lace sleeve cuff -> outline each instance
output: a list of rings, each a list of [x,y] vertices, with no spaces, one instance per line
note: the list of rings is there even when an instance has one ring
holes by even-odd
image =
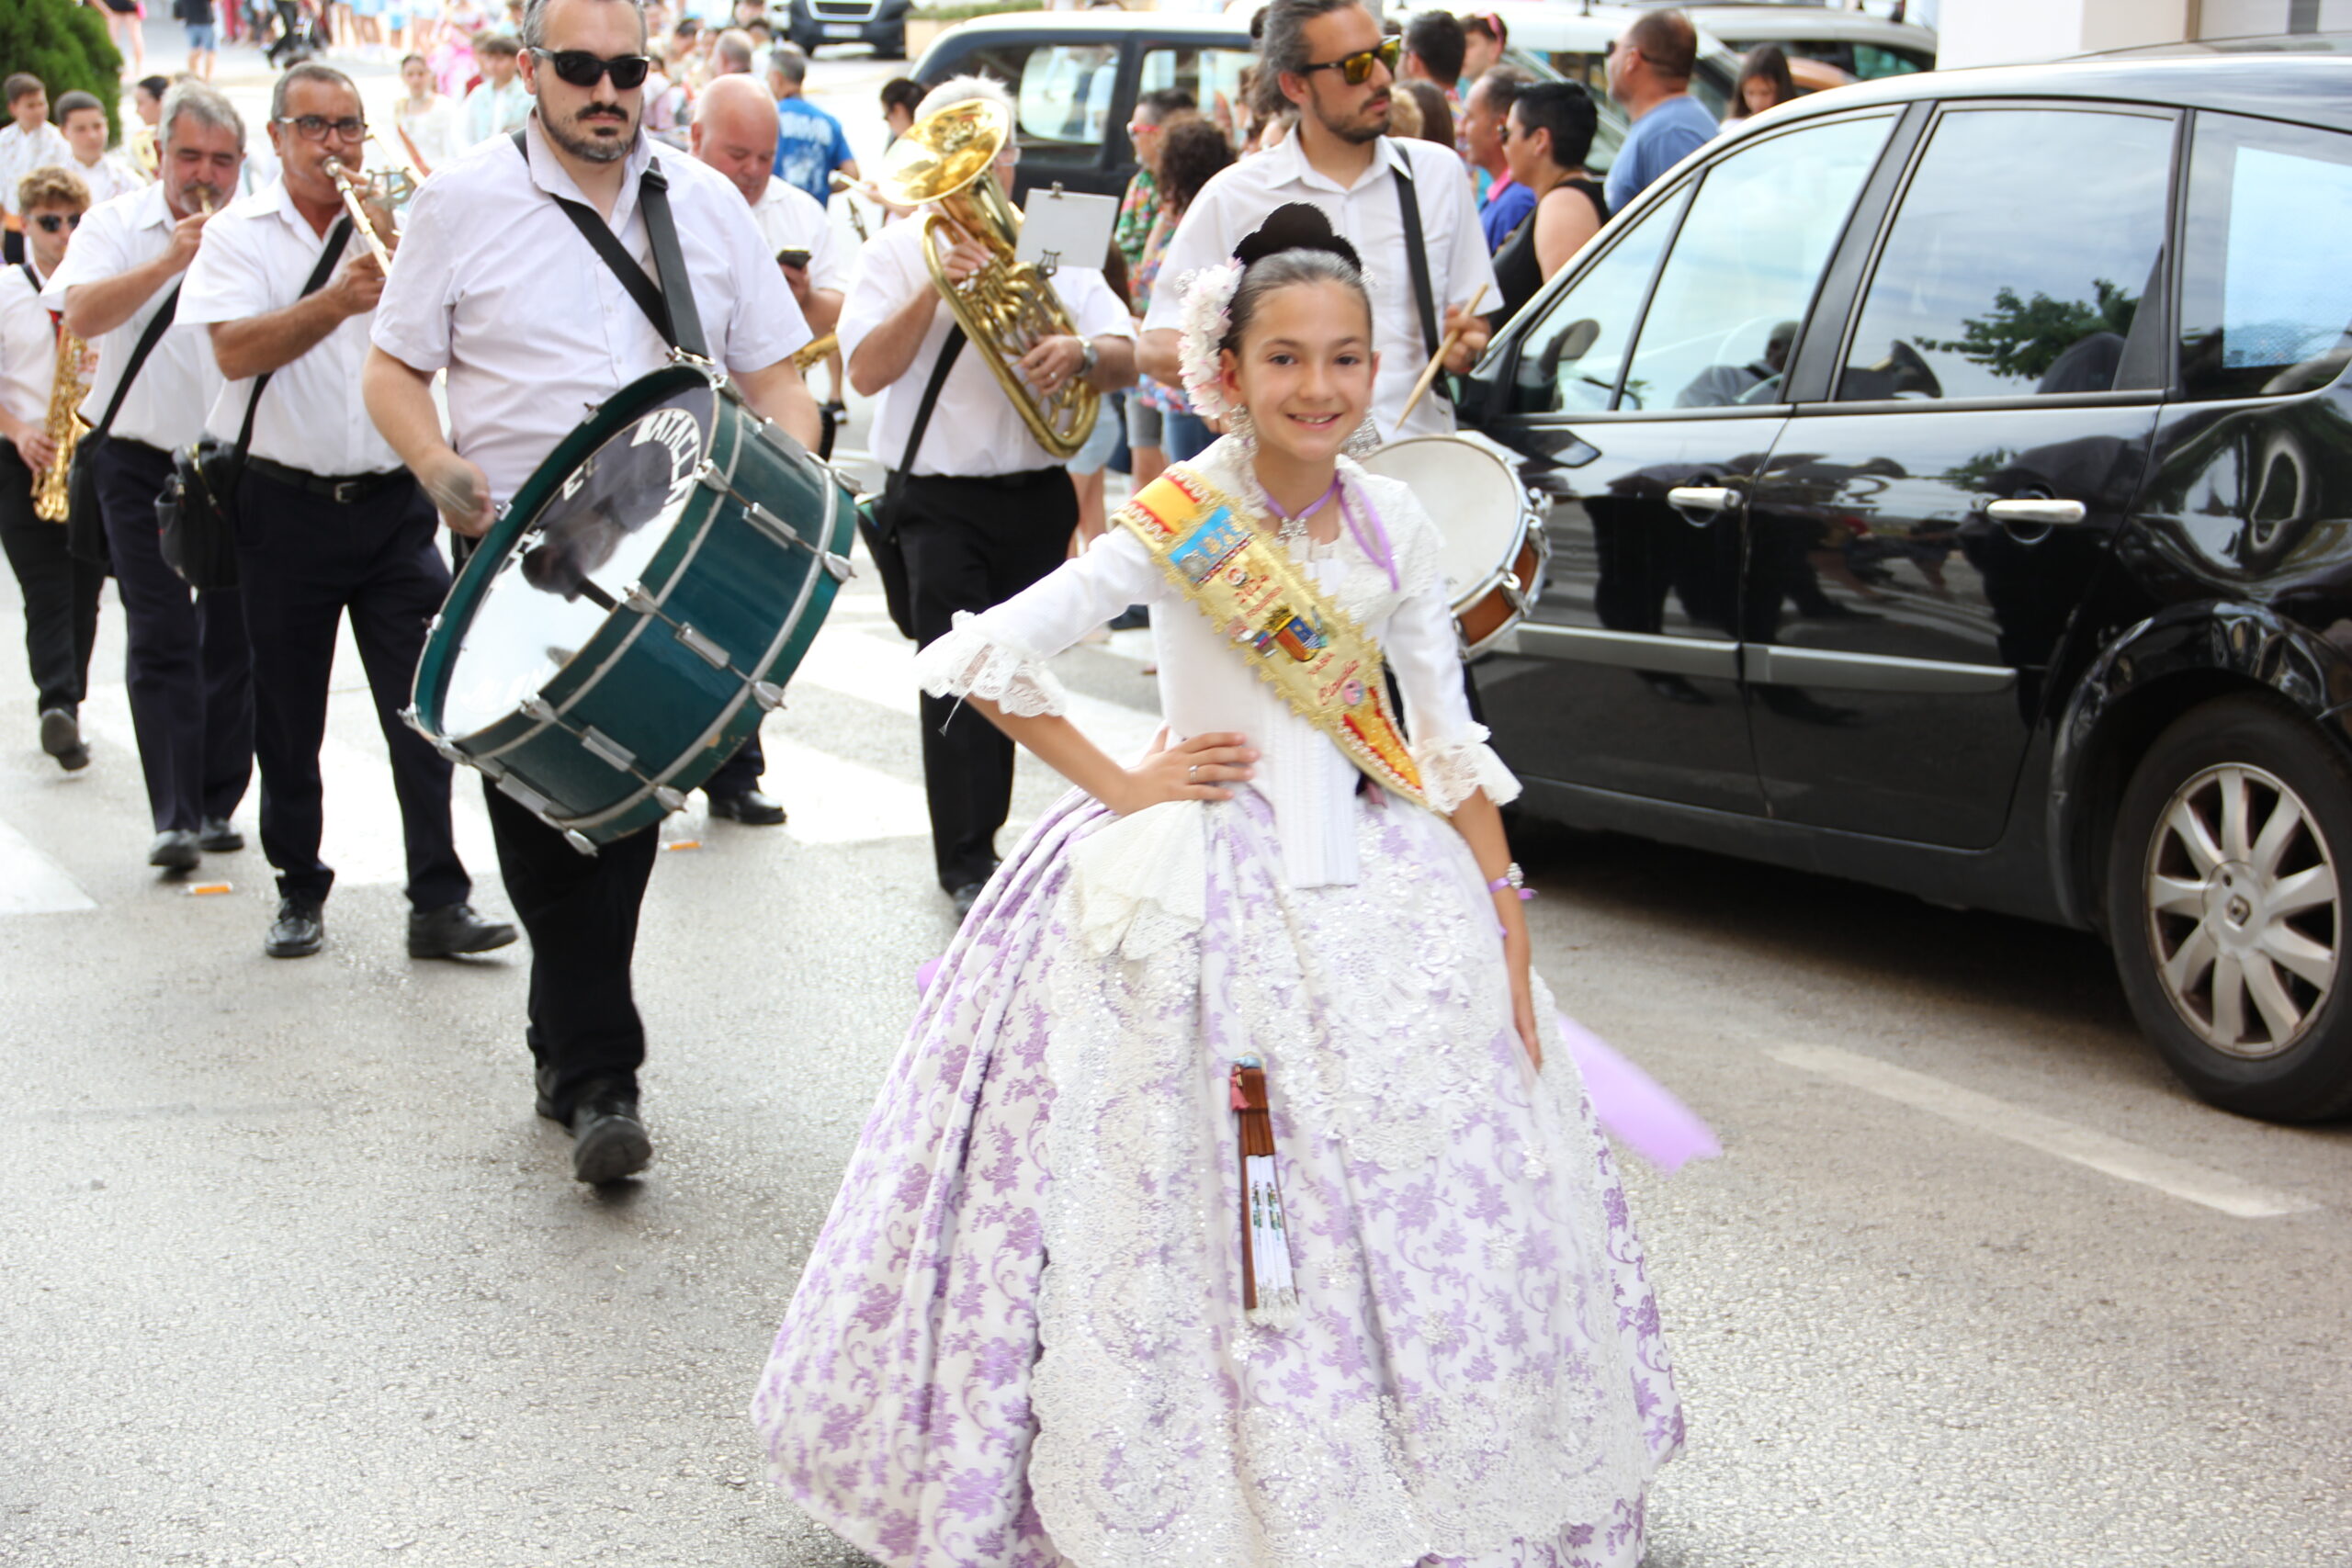
[[[1449,815],[1475,791],[1481,790],[1498,807],[1514,799],[1521,793],[1518,780],[1486,742],[1489,733],[1484,726],[1473,725],[1455,738],[1411,745],[1410,750],[1430,807]]]
[[[971,612],[956,612],[951,631],[919,651],[914,667],[922,691],[942,697],[979,697],[1017,716],[1059,716],[1069,709],[1066,691],[1039,657],[1023,649],[991,639]]]

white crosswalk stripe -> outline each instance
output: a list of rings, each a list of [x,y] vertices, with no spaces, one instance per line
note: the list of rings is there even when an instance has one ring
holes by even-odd
[[[97,903],[59,865],[4,821],[0,819],[0,916],[77,912],[97,908]]]

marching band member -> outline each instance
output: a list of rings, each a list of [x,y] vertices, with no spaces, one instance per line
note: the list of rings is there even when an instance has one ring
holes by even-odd
[[[65,526],[35,514],[35,484],[61,457],[50,426],[61,348],[60,326],[39,299],[43,281],[56,270],[89,203],[85,188],[71,171],[50,165],[28,175],[17,185],[17,209],[24,214],[29,254],[25,262],[0,271],[0,538],[23,595],[28,662],[35,683],[42,748],[69,772],[87,766],[88,753],[78,730],[78,707],[86,694],[86,677],[105,572],[71,556]]]
[[[127,615],[129,700],[155,830],[148,863],[178,873],[196,868],[202,852],[233,852],[244,842],[228,820],[251,779],[253,750],[250,660],[241,605],[234,589],[193,592],[162,558],[154,502],[172,470],[172,452],[196,440],[221,382],[206,329],[175,317],[134,377],[96,460],[96,480],[107,548]],[[96,425],[114,400],[151,321],[178,306],[182,275],[196,254],[209,215],[235,190],[243,159],[244,124],[224,96],[198,82],[181,82],[164,99],[162,173],[158,182],[93,209],[41,297],[100,356],[83,415]]]
[[[765,247],[775,255],[811,333],[821,334],[833,331],[842,309],[845,271],[837,256],[825,209],[805,193],[770,173],[779,126],[772,101],[750,78],[738,74],[715,79],[695,102],[688,141],[695,157],[728,178],[744,195]],[[758,788],[764,761],[757,732],[705,784],[710,814],[751,825],[779,825],[786,819],[784,807]],[[805,259],[797,265],[785,259],[785,252],[800,252]]]
[[[502,947],[516,939],[513,926],[483,920],[468,904],[472,886],[455,846],[450,812],[451,764],[400,719],[431,619],[452,581],[436,544],[434,507],[369,420],[357,385],[384,273],[349,218],[328,162],[357,167],[367,133],[359,91],[342,72],[303,62],[277,79],[269,133],[282,164],[281,178],[216,216],[184,286],[178,319],[208,326],[225,385],[210,409],[209,434],[234,443],[252,411],[251,437],[233,506],[240,587],[254,663],[255,756],[262,775],[261,845],[277,873],[281,902],[264,945],[271,957],[303,957],[319,952],[333,870],[320,859],[323,793],[319,765],[339,622],[347,612],[389,750],[406,840],[411,957],[448,957]],[[340,254],[322,288],[302,292],[330,247]],[[372,221],[389,245],[392,226],[379,211]],[[270,378],[257,401],[254,377]]]
[[[1362,0],[1274,0],[1267,10],[1260,64],[1299,113],[1295,133],[1264,155],[1244,158],[1203,188],[1168,243],[1160,276],[1171,281],[1219,265],[1272,208],[1294,201],[1315,205],[1362,251],[1371,277],[1381,364],[1374,407],[1379,432],[1386,438],[1452,431],[1453,410],[1433,393],[1404,422],[1405,403],[1433,351],[1456,326],[1464,330],[1445,356],[1448,369],[1465,372],[1484,349],[1490,329],[1467,309],[1480,290],[1492,305],[1496,279],[1462,161],[1449,147],[1386,135],[1398,47]],[[1160,287],[1144,322],[1142,369],[1165,385],[1178,383],[1177,333],[1182,289]],[[1186,442],[1170,441],[1170,458],[1193,456]]]
[[[1080,510],[1067,467],[1039,446],[981,355],[991,350],[973,344],[954,361],[891,508],[892,525],[905,557],[914,637],[925,645],[948,632],[959,613],[978,613],[1019,592],[1066,559]],[[865,246],[839,330],[852,386],[876,401],[871,446],[893,468],[905,463],[919,408],[956,318],[935,287],[924,256],[923,223],[888,226]],[[981,716],[952,700],[926,694],[922,700],[922,753],[938,880],[962,915],[968,910],[998,863],[994,838],[1009,814],[1015,761],[1014,745]],[[1019,364],[1025,381],[1046,393],[1078,375],[1105,393],[1132,384],[1135,377],[1132,318],[1095,268],[1063,267],[1052,284],[1080,333],[1040,342]],[[936,87],[922,101],[917,120],[960,103],[985,98],[1013,110],[1005,88],[983,77],[957,77]],[[945,254],[946,276],[960,285],[994,254],[967,237]],[[1018,152],[1009,140],[993,170],[998,184],[1010,192]]]
[[[57,102],[58,122],[73,152],[67,165],[89,189],[92,207],[101,205],[122,194],[140,189],[148,182],[125,155],[107,152],[108,128],[104,107],[96,96],[86,92],[75,91],[63,94]]]
[[[711,354],[752,406],[813,448],[819,414],[788,357],[809,335],[740,194],[722,177],[642,135],[645,23],[634,0],[530,0],[524,16],[525,79],[537,102],[519,153],[513,138],[497,139],[434,174],[410,208],[401,256],[377,310],[364,386],[369,412],[455,532],[476,537],[591,405],[666,362],[669,346],[557,201],[584,204],[634,257],[650,252],[639,194],[650,166],[664,175],[691,288]],[[650,829],[580,855],[553,829],[493,786],[486,791],[506,888],[534,948],[527,1039],[536,1061],[539,1112],[571,1128],[575,1178],[598,1184],[641,1170],[652,1155],[638,1100],[645,1033],[631,994],[630,964],[640,905],[659,840]],[[445,438],[430,389],[435,371],[447,367],[450,430]]]

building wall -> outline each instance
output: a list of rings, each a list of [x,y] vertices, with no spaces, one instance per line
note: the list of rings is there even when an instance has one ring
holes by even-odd
[[[2190,0],[1946,0],[1940,10],[1939,66],[1945,69],[2047,61],[2098,51],[2180,40],[2188,35]],[[2293,0],[2234,0],[2249,6],[2274,4],[2283,10]],[[2210,9],[2218,0],[2203,0]]]

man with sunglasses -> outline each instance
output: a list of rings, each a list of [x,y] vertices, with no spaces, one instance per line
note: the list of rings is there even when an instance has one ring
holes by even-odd
[[[250,782],[253,761],[251,664],[241,602],[235,589],[192,592],[162,558],[154,502],[173,468],[173,452],[196,442],[221,383],[207,329],[178,315],[182,276],[194,259],[209,219],[235,193],[244,159],[244,123],[224,96],[199,82],[182,81],[163,100],[161,174],[156,183],[93,209],[43,292],[43,299],[98,354],[98,365],[81,414],[96,425],[124,390],[108,434],[96,451],[96,478],[107,553],[126,614],[128,693],[154,829],[148,863],[175,874],[196,869],[202,852],[241,850],[244,841],[228,820]],[[147,327],[168,308],[175,313],[134,376],[126,377]]]
[[[253,651],[262,849],[277,872],[280,904],[263,943],[271,957],[308,957],[323,945],[323,907],[335,874],[321,858],[324,803],[320,764],[338,630],[346,613],[387,742],[407,851],[410,957],[455,957],[512,943],[514,928],[481,919],[468,904],[472,886],[455,847],[450,811],[451,764],[400,719],[431,619],[450,586],[430,503],[369,420],[357,387],[384,273],[363,237],[354,231],[328,164],[359,166],[368,132],[357,88],[341,71],[309,61],[290,67],[274,85],[269,135],[281,162],[281,178],[215,216],[183,288],[179,319],[208,326],[225,386],[210,406],[207,433],[226,444],[251,431],[233,502],[240,588]],[[388,245],[395,242],[388,213],[372,211],[373,226]],[[327,281],[304,292],[323,264]]]
[[[1320,208],[1363,257],[1371,286],[1379,367],[1373,417],[1385,438],[1452,431],[1452,407],[1441,395],[1424,398],[1408,421],[1403,415],[1411,387],[1445,335],[1459,326],[1463,333],[1444,356],[1449,370],[1467,370],[1490,335],[1486,320],[1467,313],[1475,296],[1494,299],[1494,275],[1463,164],[1453,151],[1424,141],[1388,138],[1391,91],[1401,47],[1358,0],[1274,0],[1266,10],[1261,67],[1298,111],[1297,130],[1272,151],[1242,160],[1210,180],[1187,210],[1167,249],[1160,276],[1168,280],[1225,263],[1239,242],[1279,205],[1302,201]],[[1164,286],[1154,290],[1139,356],[1142,370],[1166,385],[1181,384],[1177,341],[1183,291]],[[1170,460],[1193,457],[1171,441]]]
[[[537,106],[521,136],[485,143],[432,176],[411,205],[401,256],[376,313],[364,385],[368,412],[455,532],[475,537],[593,406],[667,362],[669,344],[558,201],[573,203],[654,276],[642,197],[648,167],[659,165],[708,352],[754,409],[813,448],[820,439],[819,412],[789,358],[811,335],[741,194],[723,175],[643,134],[646,26],[634,0],[528,0],[522,25],[525,81]],[[536,1062],[539,1112],[571,1129],[574,1177],[592,1185],[632,1175],[652,1157],[638,1100],[645,1038],[629,978],[639,913],[659,842],[650,828],[582,856],[560,835],[494,787],[485,791],[508,895],[532,942],[528,1042]],[[447,435],[432,396],[433,376],[447,369]]]
[[[59,457],[47,428],[60,348],[57,323],[39,297],[44,280],[56,270],[89,203],[86,189],[74,173],[49,165],[23,177],[13,196],[24,220],[28,255],[23,263],[0,270],[0,540],[22,592],[28,660],[35,685],[41,745],[68,772],[87,766],[89,756],[78,732],[78,707],[86,692],[86,677],[105,572],[71,556],[64,528],[34,513],[35,483]],[[89,366],[77,363],[68,373],[86,378]]]

